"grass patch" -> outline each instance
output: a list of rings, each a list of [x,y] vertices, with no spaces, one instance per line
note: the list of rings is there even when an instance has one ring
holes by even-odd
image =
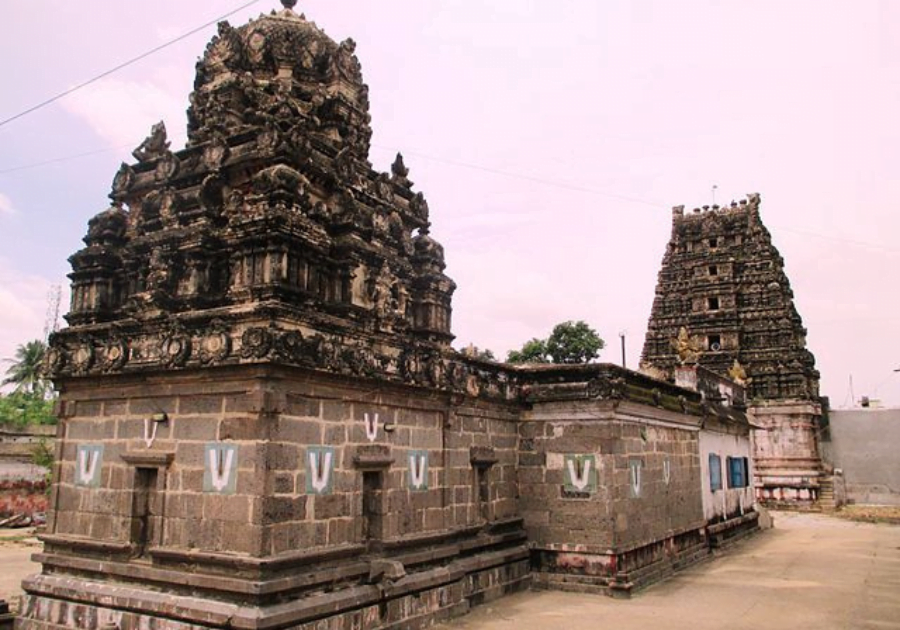
[[[837,511],[836,516],[849,520],[859,522],[900,525],[900,506],[879,506],[857,505],[847,505],[842,507]]]

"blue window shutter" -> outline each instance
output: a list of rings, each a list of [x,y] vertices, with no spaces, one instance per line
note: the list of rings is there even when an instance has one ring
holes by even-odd
[[[710,485],[711,490],[714,491],[722,489],[722,476],[721,459],[718,455],[711,453],[709,457]]]
[[[747,478],[745,466],[746,458],[728,457],[727,460],[727,466],[729,473],[729,488],[742,488],[747,486],[746,478]]]

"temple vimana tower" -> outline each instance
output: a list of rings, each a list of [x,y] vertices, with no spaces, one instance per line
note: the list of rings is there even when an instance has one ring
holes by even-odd
[[[822,411],[819,396],[819,376],[813,355],[806,345],[806,331],[796,308],[783,261],[760,217],[760,195],[753,194],[726,207],[712,206],[686,213],[683,206],[673,208],[671,237],[662,262],[641,361],[646,371],[667,377],[676,365],[698,364],[746,385],[752,419],[767,430],[754,431],[757,497],[767,502],[808,503],[816,500],[823,479],[817,441],[817,428]]]
[[[283,0],[284,8],[235,27],[223,21],[197,64],[185,148],[173,149],[161,122],[113,177],[110,206],[89,220],[83,248],[71,256],[72,300],[67,327],[52,337],[46,366],[59,392],[57,454],[40,574],[27,579],[19,629],[142,630],[246,629],[351,630],[422,627],[529,585],[625,595],[756,529],[745,387],[696,364],[677,366],[677,384],[609,364],[512,366],[465,356],[450,347],[453,282],[445,273],[444,249],[431,233],[429,206],[399,154],[387,173],[369,163],[369,99],[352,39],[337,43]],[[736,324],[709,329],[753,374],[774,374],[758,385],[805,410],[814,404],[815,376],[808,353],[798,349],[783,367],[737,351]],[[759,327],[761,355],[768,343],[801,344],[801,329],[776,255],[773,270],[759,268],[760,299],[778,314],[777,328]],[[653,328],[661,367],[685,304],[680,303]],[[686,269],[664,269],[687,295]],[[738,266],[722,258],[721,276],[738,273]],[[721,289],[722,311],[736,298]],[[754,226],[729,231],[749,239]],[[668,256],[682,256],[680,240]]]

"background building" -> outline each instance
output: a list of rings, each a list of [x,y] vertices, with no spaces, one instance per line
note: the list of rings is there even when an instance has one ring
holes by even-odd
[[[729,375],[747,388],[750,414],[755,424],[763,428],[754,432],[755,483],[758,498],[769,503],[812,504],[817,500],[823,476],[817,436],[822,411],[819,399],[819,376],[812,353],[806,348],[806,332],[793,301],[793,296],[783,262],[760,218],[760,195],[752,194],[745,200],[722,207],[705,207],[686,214],[682,205],[673,209],[672,234],[663,259],[642,356],[642,367],[667,379],[678,365],[697,363],[721,375]]]

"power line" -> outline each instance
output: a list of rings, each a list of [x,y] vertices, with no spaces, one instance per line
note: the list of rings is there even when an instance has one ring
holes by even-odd
[[[405,150],[403,153],[436,162],[498,175],[510,178],[548,185],[553,187],[603,196],[659,208],[667,208],[665,204],[584,187],[503,170],[470,163],[432,156],[418,152]],[[374,144],[371,146],[393,152],[394,148]]]
[[[889,253],[900,254],[900,250],[879,244],[833,236],[826,235],[788,227],[776,223],[770,225],[780,230],[806,236],[824,239],[865,247],[881,250]]]
[[[668,208],[664,204],[647,200],[566,183],[476,164],[434,156],[419,152],[406,150],[404,153],[435,162],[483,172],[568,190],[612,198],[659,208]],[[129,144],[98,149],[82,153],[59,157],[40,162],[16,166],[0,170],[1,175],[44,166],[136,146],[140,140]],[[883,251],[887,253],[898,254],[900,250],[895,249],[878,244],[800,230],[775,223],[770,225],[784,231],[806,236],[829,240]],[[374,148],[395,152],[396,148],[382,145],[372,144]],[[896,319],[896,316],[884,319]],[[180,136],[175,134],[173,139]]]
[[[21,171],[73,160],[130,148],[137,146],[142,141],[139,139],[127,144],[102,148],[76,154],[53,158],[46,160],[12,167],[0,170],[0,175]],[[176,133],[169,136],[170,140],[174,140],[187,137],[185,133]]]
[[[80,158],[121,150],[130,147],[136,146],[137,142],[126,145],[122,145],[114,147],[109,147],[61,157],[53,158],[43,161],[21,165],[0,170],[0,175],[31,169]]]
[[[63,97],[91,84],[170,46],[187,38],[208,27],[217,23],[238,12],[256,4],[260,0],[252,0],[223,15],[150,50],[124,62],[94,77],[41,102],[11,117],[0,121],[0,127],[48,105]]]

